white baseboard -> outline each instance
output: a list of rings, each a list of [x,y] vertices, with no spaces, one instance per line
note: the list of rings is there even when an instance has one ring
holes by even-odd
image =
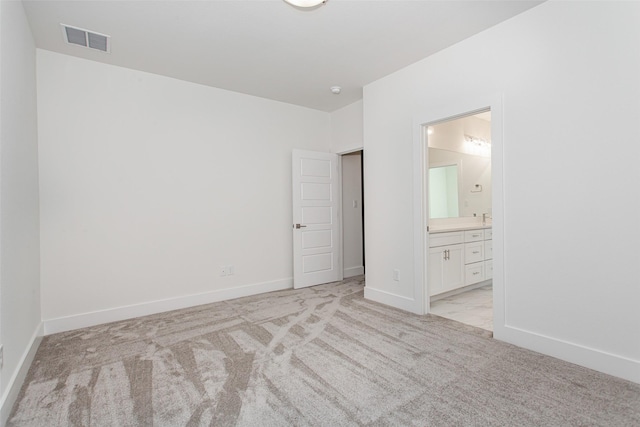
[[[431,302],[435,301],[462,293],[463,293],[486,286],[491,283],[491,279],[489,279],[484,281],[480,282],[460,288],[434,295],[431,296],[430,299]]]
[[[344,268],[343,272],[343,276],[344,278],[348,278],[361,275],[364,275],[364,266],[359,266],[355,267],[352,267]]]
[[[364,293],[365,300],[367,299],[384,304],[406,311],[418,314],[421,314],[416,299],[401,296],[377,289],[373,289],[365,284]]]
[[[174,310],[226,300],[269,292],[293,288],[293,278],[287,278],[278,280],[223,289],[192,295],[184,296],[103,310],[79,314],[70,316],[44,320],[44,335],[48,335],[91,326]]]
[[[503,341],[566,361],[640,384],[640,361],[627,358],[588,347],[511,326],[497,326],[494,331],[494,338]]]
[[[7,384],[7,386],[0,402],[0,426],[4,426],[8,420],[12,408],[15,403],[41,341],[43,334],[43,324],[41,321],[33,334],[28,345],[19,361],[17,366]]]
[[[494,325],[494,338],[524,348],[582,366],[640,384],[640,361],[602,351],[533,332],[510,326]],[[389,292],[365,286],[365,298],[377,302],[414,313],[419,314],[417,301],[414,299],[389,293]]]

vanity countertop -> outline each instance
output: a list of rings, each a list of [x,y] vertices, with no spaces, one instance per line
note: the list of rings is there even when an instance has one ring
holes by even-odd
[[[459,231],[463,231],[477,229],[491,229],[493,225],[489,224],[485,225],[479,224],[467,224],[469,225],[461,224],[455,225],[449,225],[429,226],[429,233],[438,233]]]

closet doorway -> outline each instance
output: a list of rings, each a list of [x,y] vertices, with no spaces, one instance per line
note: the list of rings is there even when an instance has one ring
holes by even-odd
[[[342,218],[343,252],[343,269],[344,279],[365,274],[364,239],[364,225],[363,150],[341,154],[342,190]]]

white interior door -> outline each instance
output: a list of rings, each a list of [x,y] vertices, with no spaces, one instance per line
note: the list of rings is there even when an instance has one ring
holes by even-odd
[[[339,206],[340,194],[340,175],[337,155],[329,153],[293,150],[292,157],[293,205],[293,219],[294,289],[341,280],[343,275],[340,241]]]

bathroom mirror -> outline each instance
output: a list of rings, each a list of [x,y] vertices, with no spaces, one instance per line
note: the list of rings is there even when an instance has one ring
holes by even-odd
[[[429,166],[429,217],[433,219],[438,218],[452,218],[459,217],[459,181],[458,177],[459,169],[457,164],[446,164],[438,165],[434,164]]]
[[[440,218],[448,218],[482,216],[483,213],[491,213],[491,163],[489,158],[481,156],[434,148],[429,148],[429,218],[433,219]]]
[[[486,111],[431,125],[427,128],[428,164],[429,168],[428,183],[429,219],[469,217],[482,217],[483,213],[491,214],[492,205],[491,190],[491,135],[490,112]]]

